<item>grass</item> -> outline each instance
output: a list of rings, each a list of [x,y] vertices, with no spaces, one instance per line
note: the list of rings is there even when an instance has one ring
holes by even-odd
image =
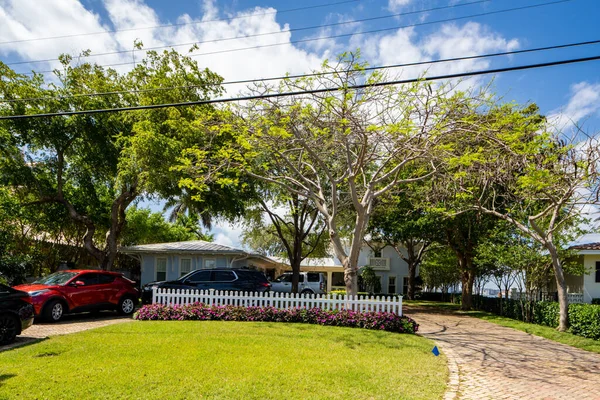
[[[561,343],[592,352],[600,354],[600,341],[582,337],[566,332],[560,332],[551,327],[529,323],[500,316],[490,313],[479,311],[461,311],[460,306],[456,304],[428,301],[405,301],[405,304],[409,304],[429,307],[433,307],[481,319],[506,327],[515,329]]]
[[[9,398],[29,399],[40,398],[80,399],[84,398],[129,399],[347,399],[438,399],[442,397],[447,377],[446,359],[431,355],[432,342],[419,336],[358,329],[295,324],[205,321],[145,321],[120,324],[70,335],[54,337],[42,342],[0,353],[0,399]]]

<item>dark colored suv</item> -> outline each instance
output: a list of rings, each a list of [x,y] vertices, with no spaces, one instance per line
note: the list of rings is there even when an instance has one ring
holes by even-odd
[[[242,269],[228,269],[219,268],[193,271],[186,275],[176,280],[172,281],[152,282],[144,285],[142,293],[142,304],[148,304],[152,303],[152,291],[156,288],[187,289],[198,290],[216,290],[258,292],[266,292],[270,290],[270,284],[264,274],[260,271],[241,268]]]
[[[18,335],[33,324],[34,315],[31,297],[27,293],[13,289],[7,286],[0,284],[0,345],[11,343],[15,338]]]
[[[120,273],[96,270],[67,270],[54,273],[29,284],[19,285],[14,288],[29,293],[32,299],[36,316],[40,316],[50,322],[59,321],[65,313],[71,313],[102,310],[115,310],[124,315],[132,314],[139,297],[139,293],[134,282],[126,278]]]

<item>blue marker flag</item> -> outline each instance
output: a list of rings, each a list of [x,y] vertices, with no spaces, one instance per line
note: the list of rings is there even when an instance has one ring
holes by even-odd
[[[440,353],[436,345],[433,349],[432,352],[435,356],[439,356]]]

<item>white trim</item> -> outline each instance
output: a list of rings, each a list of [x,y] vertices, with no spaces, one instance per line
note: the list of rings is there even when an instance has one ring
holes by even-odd
[[[159,271],[158,270],[158,261],[161,260],[165,260],[165,272],[164,270],[165,276],[165,280],[167,280],[168,266],[168,257],[155,257],[154,273],[154,277],[155,281],[158,281],[159,280],[157,275]]]
[[[186,272],[186,274],[192,271],[193,270],[192,265],[192,258],[190,257],[180,257],[179,260],[179,264],[178,277],[180,277],[184,275],[182,272],[182,261],[187,260],[189,261],[189,271]]]

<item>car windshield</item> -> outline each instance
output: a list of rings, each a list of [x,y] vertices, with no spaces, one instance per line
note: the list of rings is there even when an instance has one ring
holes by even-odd
[[[64,284],[77,274],[73,272],[57,272],[52,274],[35,281],[36,282],[32,282],[36,284],[53,285],[60,285]]]

